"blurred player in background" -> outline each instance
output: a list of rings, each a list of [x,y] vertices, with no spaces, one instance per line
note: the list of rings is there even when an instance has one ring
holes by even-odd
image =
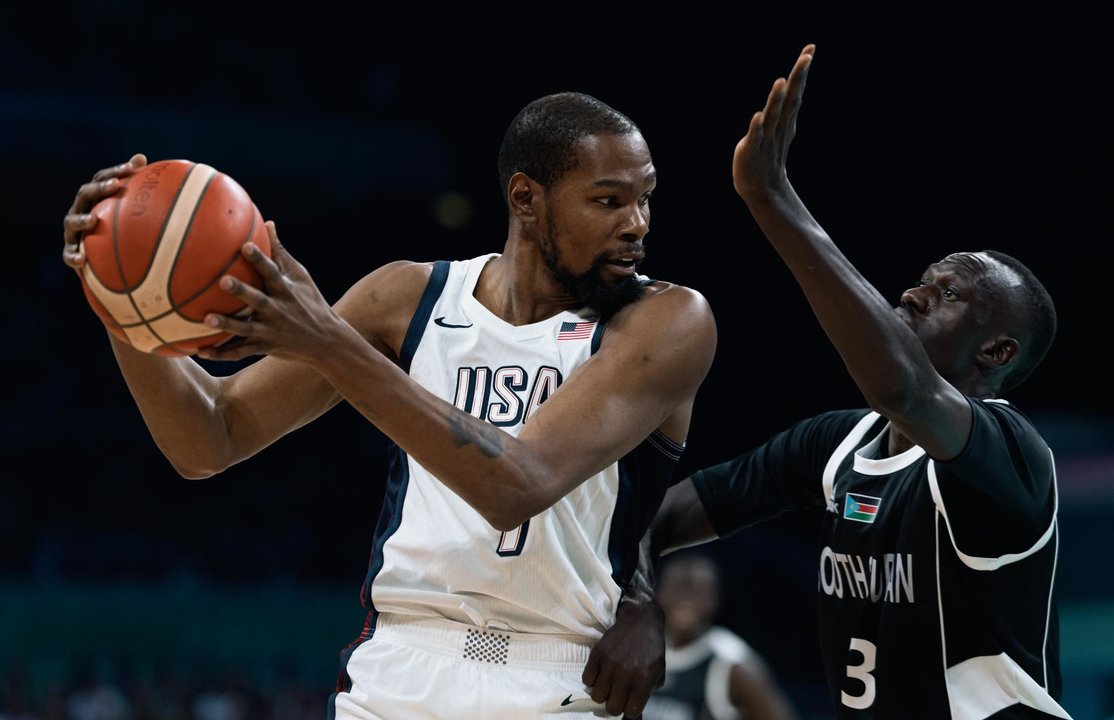
[[[713,558],[694,551],[682,552],[666,557],[655,594],[664,612],[666,647],[666,664],[664,682],[652,695],[641,720],[796,720],[797,716],[789,699],[775,679],[765,659],[735,632],[716,623],[723,599],[719,566]]]

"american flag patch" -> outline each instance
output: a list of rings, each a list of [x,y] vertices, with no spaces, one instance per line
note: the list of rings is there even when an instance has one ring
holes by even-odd
[[[866,523],[873,523],[880,508],[881,498],[853,493],[847,493],[845,500],[844,518]]]
[[[558,336],[558,340],[569,340],[589,338],[595,327],[597,321],[586,321],[582,322],[562,322]]]

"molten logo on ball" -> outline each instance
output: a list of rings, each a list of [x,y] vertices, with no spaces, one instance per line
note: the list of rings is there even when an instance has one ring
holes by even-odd
[[[141,351],[172,356],[194,355],[199,348],[226,342],[231,336],[203,324],[206,313],[244,316],[250,311],[238,299],[218,288],[219,279],[228,273],[257,288],[262,280],[240,253],[242,245],[250,239],[268,256],[271,245],[260,213],[240,184],[209,166],[184,160],[166,160],[147,165],[125,180],[123,190],[97,204],[92,211],[100,219],[96,228],[81,241],[87,260],[82,272],[83,289],[91,307],[114,335]]]
[[[150,167],[144,174],[142,183],[138,186],[138,190],[135,194],[129,214],[133,218],[144,214],[147,209],[147,204],[152,196],[152,192],[157,192],[159,181],[166,164],[158,163]]]

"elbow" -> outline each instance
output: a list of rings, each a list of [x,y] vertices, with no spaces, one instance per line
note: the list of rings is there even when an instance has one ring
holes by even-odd
[[[174,466],[175,471],[184,479],[189,480],[201,480],[209,478],[218,473],[215,472],[199,470]]]
[[[215,442],[202,442],[187,444],[164,438],[155,438],[157,446],[177,474],[186,480],[196,480],[207,479],[224,471],[234,464],[235,458],[226,448]]]
[[[552,506],[553,502],[544,502],[537,498],[525,497],[520,495],[510,494],[510,500],[506,496],[500,500],[494,500],[489,504],[483,507],[475,507],[481,516],[495,529],[501,532],[510,532],[522,526],[532,518]]]
[[[499,517],[491,517],[485,516],[489,524],[496,530],[500,532],[510,532],[524,524],[525,520],[517,523],[517,519],[509,516]]]
[[[492,509],[485,511],[481,509],[480,513],[491,526],[498,531],[503,532],[510,532],[522,526],[532,517],[538,513],[528,514],[522,511],[521,507],[517,509],[508,508]]]
[[[532,518],[554,505],[564,494],[563,488],[567,487],[568,483],[559,481],[552,470],[545,468],[516,466],[500,474],[487,477],[482,492],[462,497],[495,529],[501,532],[510,532],[523,525]]]
[[[189,480],[201,480],[209,478],[219,473],[221,470],[212,469],[203,467],[196,464],[184,464],[171,461],[171,465],[177,474],[184,479]]]
[[[229,465],[208,461],[204,458],[179,456],[164,452],[165,456],[176,473],[181,477],[188,480],[203,480],[214,476],[226,469]]]

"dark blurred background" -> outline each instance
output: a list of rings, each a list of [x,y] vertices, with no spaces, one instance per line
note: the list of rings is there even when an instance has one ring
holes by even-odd
[[[1023,259],[1042,277],[1059,305],[1060,337],[1041,370],[1011,397],[1042,429],[1060,462],[1061,540],[1059,575],[1065,707],[1078,719],[1114,717],[1114,464],[1114,414],[1108,368],[1114,144],[1108,37],[1100,18],[1066,6],[995,18],[910,9],[904,18],[848,13],[822,21],[791,9],[778,19],[727,9],[719,13],[626,18],[629,8],[594,7],[535,20],[471,17],[370,18],[321,7],[240,17],[226,6],[189,5],[175,10],[121,1],[6,10],[0,29],[0,141],[10,250],[1,272],[12,297],[5,367],[12,384],[1,414],[4,469],[0,489],[0,717],[72,717],[97,697],[114,698],[129,718],[320,718],[335,678],[338,651],[361,630],[358,596],[380,503],[386,455],[380,433],[345,405],[219,477],[191,482],[177,476],[154,446],[113,362],[103,331],[60,257],[61,221],[80,183],[135,153],[205,162],[237,178],[331,300],[368,271],[391,259],[461,258],[503,248],[506,223],[494,159],[505,127],[520,106],[545,93],[572,88],[594,94],[636,120],[650,144],[659,174],[645,273],[701,289],[716,312],[720,330],[717,359],[698,399],[683,470],[724,460],[807,414],[862,401],[790,276],[759,232],[731,187],[730,153],[775,77],[786,74],[804,43],[819,43],[789,164],[794,185],[846,254],[894,302],[928,264],[955,250],[1001,249]],[[730,580],[722,620],[764,654],[806,718],[830,718],[815,646],[815,515],[785,515],[709,547]]]

